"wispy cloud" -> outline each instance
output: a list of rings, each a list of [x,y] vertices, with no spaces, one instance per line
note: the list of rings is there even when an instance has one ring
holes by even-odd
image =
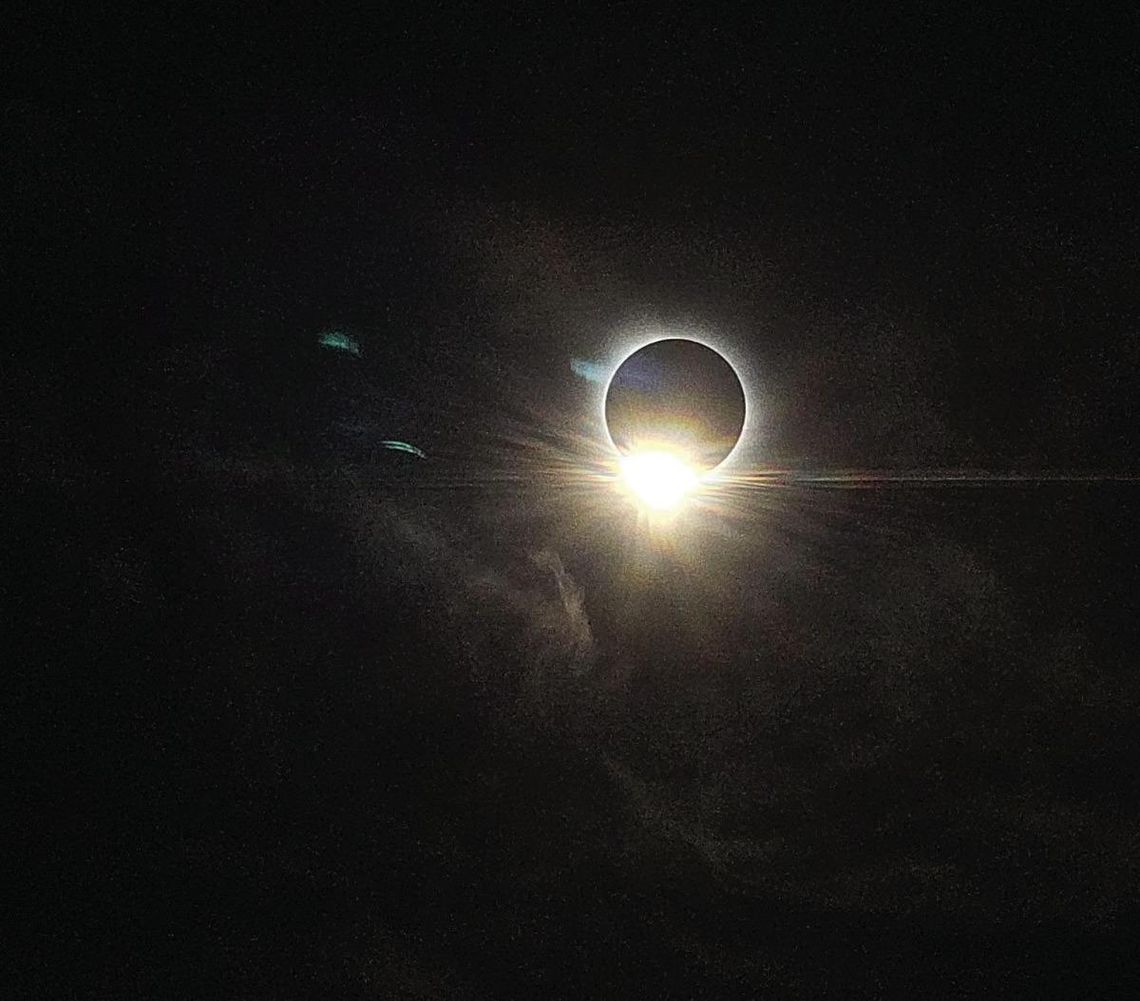
[[[551,574],[557,589],[559,615],[550,616],[546,608],[542,617],[551,641],[550,651],[564,668],[577,675],[585,674],[593,665],[595,658],[595,643],[585,607],[583,592],[565,568],[558,553],[550,549],[543,549],[531,554],[535,565]]]

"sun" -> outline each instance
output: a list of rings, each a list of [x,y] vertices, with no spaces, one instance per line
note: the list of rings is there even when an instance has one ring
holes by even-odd
[[[695,470],[676,455],[661,451],[637,452],[623,457],[620,461],[623,485],[643,505],[651,511],[664,513],[676,510],[687,496],[695,489],[699,482],[699,478]]]
[[[604,392],[603,415],[609,438],[617,454],[618,487],[644,511],[653,515],[672,514],[689,498],[710,483],[710,478],[735,450],[746,424],[747,402],[742,382],[733,365],[719,351],[695,339],[673,336],[651,341],[625,357],[613,372]]]
[[[622,356],[611,373],[602,395],[602,419],[612,445],[620,454],[664,450],[684,458],[686,464],[703,473],[727,463],[746,433],[751,409],[741,373],[720,349],[694,337],[664,333]]]

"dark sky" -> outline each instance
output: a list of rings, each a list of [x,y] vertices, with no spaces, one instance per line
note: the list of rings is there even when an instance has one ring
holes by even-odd
[[[624,4],[602,19],[464,9],[354,23],[233,21],[24,19],[5,72],[3,264],[10,318],[1,394],[14,512],[6,521],[8,768],[22,959],[12,979],[20,996],[292,998],[1129,996],[1136,987],[1140,842],[1137,486],[1099,481],[848,489],[794,486],[725,489],[655,532],[596,474],[607,460],[600,385],[581,376],[657,333],[702,335],[739,362],[752,410],[735,471],[966,470],[996,474],[1136,475],[1137,27],[1091,10],[996,14],[937,4],[918,14],[646,14]],[[359,354],[320,346],[330,329],[352,336]]]

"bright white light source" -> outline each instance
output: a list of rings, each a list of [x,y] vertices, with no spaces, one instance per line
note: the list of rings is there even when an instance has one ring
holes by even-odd
[[[620,462],[625,483],[646,508],[661,512],[673,510],[698,483],[698,478],[693,469],[674,455],[664,452],[642,452],[624,457]]]

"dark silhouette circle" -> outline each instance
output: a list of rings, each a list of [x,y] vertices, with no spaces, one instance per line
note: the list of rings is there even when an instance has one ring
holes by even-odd
[[[744,426],[746,406],[742,383],[729,362],[713,349],[690,339],[670,338],[651,343],[630,354],[617,368],[607,390],[604,409],[606,425],[616,448],[625,456],[634,452],[663,450],[677,455],[701,471],[711,470],[727,458],[740,438]]]

